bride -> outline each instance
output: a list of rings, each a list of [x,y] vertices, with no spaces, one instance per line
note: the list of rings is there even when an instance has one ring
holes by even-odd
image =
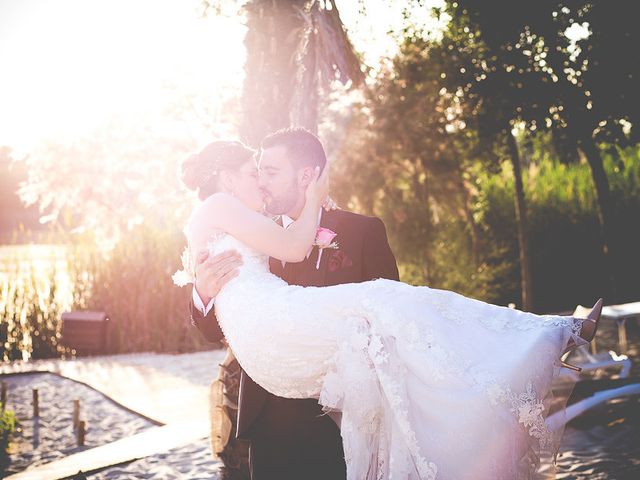
[[[183,166],[183,175],[203,177],[200,183],[214,186],[193,212],[185,230],[190,253],[207,249],[213,254],[235,248],[244,260],[237,276],[227,283],[216,297],[216,316],[226,339],[243,369],[255,382],[278,397],[315,399],[339,422],[348,474],[350,480],[407,479],[508,479],[532,477],[540,455],[554,451],[559,437],[544,424],[550,409],[551,383],[558,373],[558,360],[564,353],[593,339],[602,305],[600,300],[586,319],[557,316],[540,316],[478,301],[451,292],[382,279],[361,283],[319,287],[292,286],[269,272],[269,256],[290,263],[304,260],[316,239],[318,212],[328,195],[328,169],[316,175],[307,188],[305,206],[296,221],[286,230],[262,214],[262,199],[255,186],[253,157],[231,154],[238,142],[216,142],[207,148],[218,157],[214,167],[193,155]]]

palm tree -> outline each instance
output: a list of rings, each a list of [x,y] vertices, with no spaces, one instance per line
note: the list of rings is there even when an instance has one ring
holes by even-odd
[[[334,1],[304,0],[251,0],[243,6],[246,12],[248,29],[245,39],[247,54],[243,95],[243,117],[240,136],[251,145],[257,145],[264,136],[278,129],[292,125],[304,126],[313,132],[317,131],[320,94],[327,89],[335,79],[345,84],[358,85],[364,80],[360,61],[350,42]]]

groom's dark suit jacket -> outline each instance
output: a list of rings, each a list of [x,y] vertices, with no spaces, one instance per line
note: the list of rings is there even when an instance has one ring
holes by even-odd
[[[284,268],[279,260],[270,259],[270,270],[290,284],[306,286],[326,286],[349,283],[356,283],[379,278],[398,280],[398,270],[394,256],[389,246],[384,225],[380,219],[361,215],[341,210],[322,212],[320,225],[337,233],[334,241],[339,245],[339,249],[325,249],[322,254],[319,270],[315,268],[318,256],[318,247],[314,248],[309,258],[299,263],[287,263]],[[256,430],[260,417],[269,415],[268,409],[277,402],[268,400],[280,398],[272,395],[254,382],[242,370],[240,387],[237,426],[237,436],[251,440],[257,435]],[[191,304],[192,321],[209,341],[218,342],[224,337],[216,318],[214,309],[205,317]],[[323,412],[314,400],[287,400],[286,405],[287,412],[277,412],[279,416],[287,416],[298,408],[310,413],[303,414],[319,417]],[[329,442],[341,442],[338,434]],[[313,408],[309,410],[309,402],[314,402]],[[324,421],[332,422],[325,416]]]

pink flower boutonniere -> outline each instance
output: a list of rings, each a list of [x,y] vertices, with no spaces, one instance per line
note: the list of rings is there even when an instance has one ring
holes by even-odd
[[[318,247],[318,256],[316,265],[316,269],[319,269],[319,267],[322,255],[324,249],[328,248],[333,249],[338,249],[338,244],[332,240],[338,235],[331,230],[321,227],[317,229],[314,245]]]

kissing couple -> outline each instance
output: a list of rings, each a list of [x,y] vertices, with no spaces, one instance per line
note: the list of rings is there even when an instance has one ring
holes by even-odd
[[[197,191],[201,201],[193,211],[185,229],[195,277],[192,320],[210,341],[226,340],[242,369],[236,434],[249,440],[251,479],[347,479],[351,480],[410,479],[499,479],[532,478],[540,457],[556,450],[561,432],[547,427],[553,379],[558,375],[563,354],[593,339],[603,305],[600,299],[585,318],[533,314],[482,302],[452,292],[402,283],[381,220],[327,207],[329,176],[324,149],[315,135],[301,128],[288,128],[265,137],[258,153],[237,141],[214,141],[182,163],[184,185]]]

